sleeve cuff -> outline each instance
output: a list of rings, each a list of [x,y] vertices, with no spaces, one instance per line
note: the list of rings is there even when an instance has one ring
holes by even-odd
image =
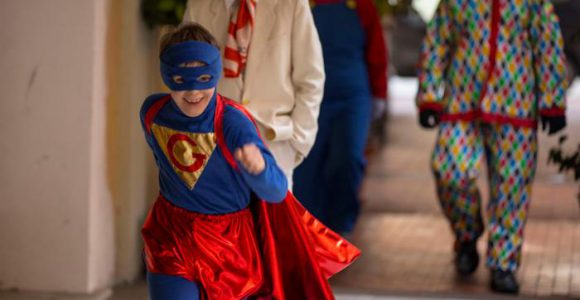
[[[372,92],[373,97],[376,98],[382,98],[386,100],[387,98],[387,91],[385,87],[385,89],[381,88],[382,89],[377,89],[377,90]]]
[[[540,114],[541,116],[552,117],[556,117],[565,116],[565,109],[561,108],[551,108],[547,109],[542,109],[540,110]]]
[[[429,102],[427,103],[422,103],[418,105],[420,111],[431,110],[438,111],[442,111],[443,109],[443,108],[442,104],[433,102]]]

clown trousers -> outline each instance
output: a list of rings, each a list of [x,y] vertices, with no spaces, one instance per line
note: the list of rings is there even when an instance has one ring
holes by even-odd
[[[348,233],[353,229],[360,211],[360,204],[359,193],[363,178],[366,164],[364,152],[371,120],[371,101],[370,96],[346,99],[324,99],[322,103],[318,121],[319,127],[315,143],[311,151],[302,164],[295,169],[294,176],[294,194],[310,212],[332,230],[341,233]]]
[[[456,243],[476,240],[483,234],[484,226],[481,198],[476,182],[485,158],[487,168],[490,194],[487,209],[488,244],[486,263],[489,268],[514,271],[518,268],[521,258],[523,235],[531,194],[531,187],[535,173],[537,156],[537,137],[535,128],[514,127],[508,124],[482,124],[478,122],[460,122],[444,122],[440,124],[437,140],[432,158],[432,167],[436,181],[438,198],[443,211],[450,223],[456,238]]]

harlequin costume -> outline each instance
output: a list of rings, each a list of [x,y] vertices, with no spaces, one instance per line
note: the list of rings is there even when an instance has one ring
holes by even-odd
[[[364,151],[371,121],[372,98],[386,101],[387,87],[387,55],[382,29],[377,12],[371,0],[319,0],[311,2],[313,16],[322,45],[326,77],[323,99],[318,123],[319,127],[314,147],[301,165],[295,170],[294,181],[294,192],[307,209],[331,228],[339,232],[351,232],[359,215],[360,205],[359,192],[364,174],[366,163]]]
[[[480,194],[476,186],[476,180],[486,157],[490,188],[490,196],[487,219],[489,236],[486,264],[493,270],[515,271],[520,263],[524,227],[531,198],[531,189],[537,162],[537,124],[539,120],[550,125],[550,132],[565,126],[565,65],[560,30],[551,2],[544,0],[442,0],[432,20],[429,24],[423,46],[420,64],[417,104],[422,115],[428,113],[440,117],[439,131],[432,159],[432,167],[436,181],[438,198],[459,243],[478,240],[484,230]]]
[[[155,296],[164,299],[172,298],[177,292],[198,293],[201,299],[285,299],[333,299],[327,278],[351,263],[360,253],[356,248],[325,227],[300,206],[288,190],[285,177],[264,145],[249,114],[238,105],[215,93],[205,111],[197,117],[189,117],[182,113],[169,95],[152,95],[142,104],[141,119],[147,141],[153,152],[159,169],[160,195],[150,212],[142,229],[142,235],[145,242],[144,252],[151,285],[155,288]],[[168,47],[161,56],[161,69],[164,82],[173,90],[206,89],[216,85],[221,70],[219,49],[201,42],[190,41]],[[239,166],[231,154],[233,150],[250,143],[257,145],[264,157],[266,168],[259,175],[252,175]],[[201,60],[207,66],[192,68],[178,67],[182,63]],[[197,78],[204,73],[212,76],[210,82],[199,82]],[[173,79],[176,74],[182,77],[184,83],[176,83]],[[198,299],[196,294],[186,299]]]

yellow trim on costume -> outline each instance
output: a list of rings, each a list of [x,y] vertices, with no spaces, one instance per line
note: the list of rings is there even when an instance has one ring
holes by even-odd
[[[353,10],[357,8],[357,4],[356,0],[347,0],[346,2],[346,6],[351,9],[353,9]]]

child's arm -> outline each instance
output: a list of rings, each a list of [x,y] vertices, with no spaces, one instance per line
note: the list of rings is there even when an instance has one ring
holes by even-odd
[[[141,108],[140,113],[140,118],[142,127],[145,137],[147,143],[151,149],[154,149],[154,139],[152,134],[149,130],[149,126],[151,126],[153,120],[147,120],[148,114],[151,115],[153,109],[155,104],[162,100],[163,97],[167,96],[167,94],[154,94],[147,97],[144,101]],[[155,155],[155,151],[153,151],[154,157],[157,162],[157,156]]]
[[[257,175],[261,173],[265,168],[265,161],[262,154],[260,149],[254,144],[250,143],[236,149],[234,155],[235,159],[252,175]]]
[[[152,143],[153,141],[152,134],[148,131],[148,127],[150,124],[148,125],[147,122],[146,117],[147,119],[147,114],[152,110],[155,103],[160,100],[163,96],[163,94],[155,94],[148,96],[144,101],[141,107],[140,112],[140,118],[141,124],[145,137],[146,140],[148,144],[151,148],[153,147]]]
[[[244,180],[257,195],[260,198],[269,202],[281,202],[286,196],[288,189],[287,180],[285,175],[276,163],[274,157],[265,146],[260,138],[254,125],[244,114],[234,109],[227,109],[224,113],[224,123],[223,134],[227,146],[234,155],[238,163],[240,172]]]

